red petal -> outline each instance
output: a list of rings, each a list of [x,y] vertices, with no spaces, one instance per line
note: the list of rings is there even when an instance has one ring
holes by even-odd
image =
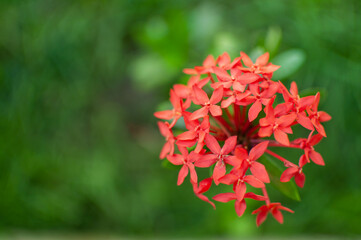
[[[184,71],[183,72],[186,74],[193,75],[194,74],[198,74],[198,72],[194,69],[186,68],[182,70]]]
[[[195,168],[193,164],[188,164],[188,166],[190,173],[191,180],[193,183],[197,183],[198,181],[197,172],[196,174]]]
[[[235,175],[231,174],[228,174],[224,175],[221,179],[220,177],[219,182],[224,183],[222,184],[230,185],[237,181],[238,179],[239,178]]]
[[[185,165],[183,165],[180,171],[179,170],[177,185],[181,185],[183,182],[185,178],[188,174],[188,167]]]
[[[277,128],[274,132],[274,136],[277,141],[282,144],[288,146],[289,144],[289,142],[288,135],[282,131],[278,129]]]
[[[173,118],[174,117],[174,113],[173,110],[167,110],[163,111],[159,111],[154,113],[154,116],[160,119],[169,120]]]
[[[277,209],[279,208],[273,208],[271,214],[272,212],[273,217],[280,223],[283,224],[283,217],[282,213]]]
[[[160,153],[160,159],[162,159],[166,157],[169,152],[170,154],[172,147],[171,149],[171,144],[168,142],[166,142],[163,147]]]
[[[214,209],[216,209],[215,204],[208,199],[209,198],[204,195],[200,194],[196,194],[196,196],[202,200],[211,204]]]
[[[293,134],[292,128],[290,127],[284,127],[283,126],[282,131],[288,134]]]
[[[235,66],[240,65],[238,66],[242,66],[241,62],[240,64],[241,58],[242,57],[238,57],[236,58],[230,63],[228,67],[231,68],[231,72],[235,67]]]
[[[235,156],[240,159],[243,160],[248,158],[249,157],[248,154],[247,150],[242,147],[237,147],[235,151]]]
[[[219,194],[213,197],[214,200],[216,201],[223,202],[225,203],[236,199],[236,195],[233,193],[223,193]]]
[[[308,97],[304,97],[300,99],[299,104],[301,109],[303,110],[308,106],[312,105],[312,104],[314,100],[314,96],[306,96]]]
[[[238,158],[234,156],[229,156],[225,158],[224,161],[227,164],[231,165],[235,167],[239,167],[241,163],[241,160]]]
[[[296,82],[292,82],[291,85],[290,89],[290,93],[294,96],[297,96],[298,94],[298,90]]]
[[[296,174],[295,177],[295,181],[297,185],[301,188],[303,188],[305,181],[305,176],[303,172],[299,174]]]
[[[206,59],[204,60],[203,65],[205,67],[210,67],[215,66],[216,62],[213,56],[212,55],[208,55]]]
[[[220,106],[216,105],[211,105],[209,109],[211,114],[213,115],[211,116],[221,116],[222,114],[222,110]]]
[[[218,185],[219,183],[219,179],[225,175],[226,171],[226,169],[225,164],[221,163],[222,162],[217,162],[213,171],[213,176],[212,174],[215,184]]]
[[[240,92],[243,92],[245,90],[246,86],[247,85],[244,85],[239,82],[234,82],[233,85],[233,90]],[[244,96],[243,96],[239,94],[237,94],[237,99],[240,100],[241,100],[251,94],[248,91],[246,95],[245,93]],[[241,97],[238,97],[239,96]]]
[[[291,168],[287,168],[282,174],[280,178],[281,183],[282,182],[286,182],[290,181],[293,176],[298,172],[298,168],[290,167]]]
[[[325,122],[331,120],[332,118],[330,115],[323,111],[320,111],[318,112],[319,116],[319,121],[321,122]]]
[[[204,168],[212,166],[215,162],[216,164],[217,159],[217,155],[213,154],[209,154],[202,156],[200,159],[195,162],[195,166],[197,167]]]
[[[228,154],[234,150],[237,143],[237,136],[232,136],[228,138],[225,142],[223,147],[222,148],[220,153],[223,155],[227,155]]]
[[[179,165],[183,164],[184,157],[183,156],[179,154],[174,154],[176,155],[171,155],[167,156],[168,161],[175,165]]]
[[[223,67],[231,62],[231,60],[229,54],[226,52],[225,52],[220,56],[218,57],[217,62],[220,67]]]
[[[248,175],[244,177],[244,179],[247,183],[256,188],[260,188],[265,187],[264,183],[260,181],[260,180],[255,177],[251,175]]]
[[[227,99],[222,101],[221,106],[222,108],[226,108],[231,105],[231,104],[235,102],[235,98],[233,95],[231,96]]]
[[[305,155],[307,154],[303,154],[303,156],[302,154],[299,160],[299,167],[301,168],[305,165],[310,162],[308,158],[309,157]]]
[[[256,101],[250,108],[248,114],[249,121],[251,122],[256,119],[259,113],[262,109],[262,105],[260,101],[261,100],[256,100]]]
[[[187,98],[189,93],[190,93],[190,89],[186,86],[182,84],[177,84],[173,85],[173,88],[176,94],[177,95],[181,98]]]
[[[267,64],[269,59],[269,53],[267,52],[265,53],[259,57],[257,59],[255,63],[260,65],[263,66]]]
[[[265,141],[258,144],[251,149],[249,155],[250,160],[253,161],[257,160],[258,158],[262,156],[267,149],[269,142],[270,141]]]
[[[220,81],[225,81],[227,82],[232,80],[231,76],[229,75],[227,71],[221,68],[215,67],[214,66],[213,70],[216,75]]]
[[[209,134],[209,135],[206,136],[205,141],[208,148],[215,154],[219,154],[221,151],[221,150],[220,146],[218,142],[214,136]]]
[[[273,131],[273,130],[272,126],[269,126],[265,127],[261,127],[259,130],[258,135],[261,137],[268,137],[272,135]]]
[[[314,112],[317,112],[319,102],[320,98],[320,94],[318,91],[314,98],[314,101],[311,108]]]
[[[316,129],[323,137],[327,137],[326,133],[323,126],[322,125],[319,121],[313,119],[313,121],[312,121]]]
[[[201,88],[207,84],[211,78],[210,77],[206,77],[206,78],[200,80],[197,84],[198,87]]]
[[[193,90],[194,94],[195,97],[198,102],[198,103],[203,104],[207,103],[209,100],[209,99],[205,91],[204,91],[198,87],[197,86],[193,86]]]
[[[199,183],[198,192],[199,193],[203,193],[209,190],[212,184],[213,180],[211,177],[209,178],[207,178],[203,180]]]
[[[291,213],[294,213],[294,211],[286,207],[280,205],[278,208],[278,209],[287,211]]]
[[[202,200],[212,205],[213,208],[216,209],[216,205],[214,205],[214,203],[210,201],[207,197],[201,194],[196,194],[197,197]]]
[[[172,88],[170,91],[170,101],[172,104],[175,110],[176,109],[180,109],[181,107],[181,101],[179,97],[174,91]]]
[[[288,127],[293,123],[297,116],[295,113],[292,113],[284,116],[282,116],[278,119],[276,121],[280,126],[281,127]]]
[[[193,131],[187,131],[177,136],[177,139],[180,140],[192,140],[197,137],[197,133]]]
[[[241,201],[236,201],[235,204],[235,209],[238,216],[241,217],[246,209],[246,203],[244,199]]]
[[[197,140],[195,139],[191,139],[193,140],[177,140],[176,144],[179,146],[187,147],[191,147],[195,145],[197,142]]]
[[[264,165],[260,163],[256,162],[253,162],[251,165],[250,170],[253,175],[260,180],[265,183],[269,183],[270,181],[269,176],[266,170]]]
[[[256,221],[256,223],[258,227],[265,221],[267,217],[268,211],[260,211],[257,216]]]
[[[266,201],[264,200],[268,199],[263,196],[255,194],[253,192],[249,192],[245,194],[244,198],[248,198],[253,199],[259,201]]]
[[[209,108],[205,106],[206,107],[202,107],[202,108],[197,110],[191,114],[189,118],[190,120],[194,120],[207,116]]]
[[[243,62],[247,67],[251,67],[253,64],[252,60],[248,57],[248,55],[243,52],[240,53],[240,54],[242,58]]]
[[[314,130],[313,124],[312,123],[310,119],[306,116],[302,114],[298,114],[297,117],[297,122],[301,125],[307,129],[308,129],[312,131]]]
[[[269,64],[266,66],[261,68],[261,71],[264,73],[271,73],[279,69],[281,66],[273,65],[274,64]]]
[[[165,137],[168,137],[171,133],[170,129],[169,128],[169,124],[167,125],[166,123],[159,121],[157,123],[161,134]]]
[[[242,84],[248,84],[256,82],[260,77],[259,76],[259,75],[252,73],[245,73],[237,77],[237,81],[238,81]]]
[[[239,201],[243,199],[246,192],[246,184],[244,182],[240,182],[236,185],[235,189],[235,193],[237,197],[237,198]]]
[[[215,89],[211,97],[210,102],[211,104],[215,104],[221,101],[223,97],[223,87],[217,87],[219,88]]]
[[[310,140],[309,139],[309,143],[311,146],[315,146],[316,145],[322,140],[323,136],[319,134],[315,134],[317,135],[312,136]]]
[[[320,154],[317,152],[313,150],[312,149],[309,153],[309,156],[310,158],[315,164],[322,165],[322,166],[325,165],[324,161],[321,155],[322,154]]]

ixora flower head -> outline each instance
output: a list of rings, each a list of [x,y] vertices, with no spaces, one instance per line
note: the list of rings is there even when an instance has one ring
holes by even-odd
[[[282,211],[294,212],[277,202],[271,202],[266,189],[267,184],[271,183],[270,179],[288,183],[293,177],[298,187],[303,187],[305,182],[305,176],[303,169],[306,164],[312,162],[319,165],[325,165],[323,158],[314,148],[326,134],[322,122],[328,121],[332,118],[325,112],[318,110],[320,95],[300,97],[296,83],[292,82],[289,90],[279,81],[271,80],[273,73],[280,67],[268,62],[269,54],[265,53],[254,62],[242,51],[239,56],[232,61],[228,54],[224,53],[216,59],[211,55],[206,58],[202,66],[197,66],[192,69],[184,69],[184,73],[189,74],[190,78],[187,85],[177,84],[170,91],[170,101],[174,109],[156,112],[155,117],[168,121],[159,121],[158,124],[161,134],[167,139],[160,153],[161,160],[165,158],[172,164],[181,166],[178,176],[178,185],[183,183],[188,174],[196,196],[209,203],[215,208],[214,204],[204,193],[208,191],[213,183],[217,185],[221,184],[232,185],[233,192],[220,193],[212,198],[216,201],[223,202],[235,201],[235,209],[238,216],[242,216],[246,208],[246,199],[251,199],[265,203],[251,214],[257,214],[256,222],[259,227],[270,212],[278,222],[283,223]],[[301,155],[297,164],[285,159],[270,149],[278,147],[294,148],[300,149]],[[265,155],[278,159],[284,166],[283,172],[276,180],[262,159]],[[307,138],[297,138],[292,141],[289,140],[289,135],[293,134],[292,128],[298,125],[310,132]],[[197,168],[211,168],[211,176],[200,181],[197,174]],[[177,121],[184,121],[185,129],[177,135],[173,135]]]

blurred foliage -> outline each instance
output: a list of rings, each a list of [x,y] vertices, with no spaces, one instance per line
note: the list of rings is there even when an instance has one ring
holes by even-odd
[[[279,0],[233,1],[166,1],[156,0],[108,1],[0,0],[0,187],[0,230],[5,231],[16,229],[58,231],[113,231],[123,235],[226,236],[277,234],[322,234],[351,235],[360,234],[361,210],[361,80],[361,2],[357,0],[305,0],[295,1]],[[237,218],[232,204],[217,204],[217,211],[195,197],[189,183],[176,187],[177,172],[163,167],[158,157],[163,141],[157,129],[153,113],[160,103],[167,99],[171,85],[186,78],[182,72],[183,68],[199,65],[208,54],[218,55],[227,50],[233,58],[242,50],[256,57],[264,51],[271,51],[271,61],[282,65],[277,76],[288,86],[291,80],[297,82],[300,90],[322,89],[324,101],[321,107],[334,117],[326,126],[328,136],[317,148],[327,162],[325,168],[313,165],[306,168],[306,187],[300,190],[301,202],[290,200],[271,190],[271,198],[277,199],[295,211],[293,215],[285,213],[285,223],[280,225],[271,219],[261,228],[256,228],[255,217],[249,214],[259,203],[250,201],[244,217]],[[279,153],[296,162],[299,153]]]

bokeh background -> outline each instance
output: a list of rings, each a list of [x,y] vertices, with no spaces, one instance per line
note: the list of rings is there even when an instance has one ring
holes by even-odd
[[[101,234],[119,236],[161,237],[258,236],[327,236],[352,237],[361,235],[361,0],[321,0],[192,1],[188,0],[176,1],[155,0],[103,1],[88,0],[78,1],[36,0],[13,1],[1,0],[0,6],[0,231],[3,238],[46,233],[55,234]],[[242,219],[237,217],[232,204],[217,203],[217,211],[195,197],[188,181],[180,187],[176,187],[177,171],[164,167],[158,156],[164,140],[158,132],[153,112],[168,99],[169,88],[175,83],[186,79],[181,69],[199,65],[208,54],[218,55],[227,50],[233,58],[242,50],[256,58],[265,51],[270,51],[272,63],[283,65],[275,77],[282,80],[288,86],[293,79],[306,94],[319,90],[323,99],[320,108],[333,116],[332,121],[325,124],[328,135],[317,148],[327,162],[325,168],[314,165],[307,166],[305,188],[300,190],[301,202],[293,201],[271,190],[271,195],[295,211],[294,215],[285,213],[285,223],[281,225],[271,218],[261,227],[257,228],[251,210],[257,207],[257,203],[251,203]]]

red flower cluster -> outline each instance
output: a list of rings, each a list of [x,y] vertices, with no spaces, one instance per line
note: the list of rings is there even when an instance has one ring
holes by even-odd
[[[170,91],[170,101],[173,106],[173,110],[159,111],[154,114],[158,119],[171,120],[165,122],[159,121],[158,125],[161,133],[167,140],[160,154],[161,159],[167,158],[172,164],[181,166],[178,177],[178,185],[182,184],[189,172],[195,195],[215,207],[214,203],[203,194],[210,189],[213,182],[217,185],[222,184],[233,185],[233,192],[217,194],[212,199],[221,202],[235,201],[235,209],[238,216],[242,216],[246,208],[246,197],[266,203],[252,213],[257,216],[257,226],[265,220],[269,211],[279,223],[283,222],[282,210],[294,212],[278,203],[271,203],[264,185],[271,182],[266,167],[257,160],[266,153],[282,161],[286,168],[280,178],[283,183],[289,181],[294,177],[296,184],[302,188],[306,179],[302,169],[310,160],[319,165],[325,165],[322,156],[313,148],[326,134],[321,122],[329,121],[331,117],[326,113],[318,110],[320,95],[299,97],[296,82],[292,83],[289,91],[281,82],[271,80],[273,73],[280,67],[268,62],[269,54],[265,53],[253,63],[245,53],[241,52],[240,56],[232,61],[228,54],[224,53],[216,59],[211,55],[206,58],[202,66],[197,66],[193,69],[185,69],[184,73],[191,75],[187,85],[177,84]],[[289,147],[304,150],[297,165],[267,149],[271,147]],[[293,133],[292,126],[299,124],[310,131],[308,138],[300,138],[290,142],[288,135]],[[196,168],[213,168],[212,176],[201,181],[198,180]],[[184,122],[187,130],[175,136],[173,130],[176,123],[181,118]],[[262,195],[258,195],[246,189],[248,185],[262,190]],[[175,153],[175,145],[180,152]]]

